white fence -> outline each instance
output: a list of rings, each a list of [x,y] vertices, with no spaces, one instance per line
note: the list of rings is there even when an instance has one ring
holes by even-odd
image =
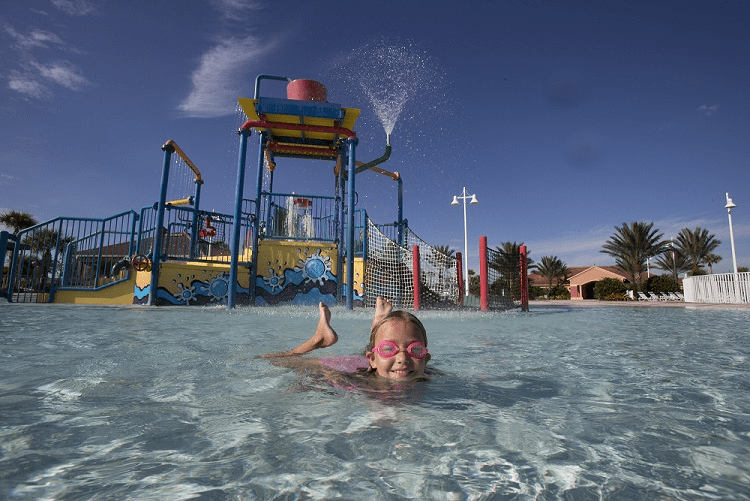
[[[750,272],[736,273],[732,273],[694,276],[685,278],[683,282],[684,294],[686,302],[712,303],[746,303],[750,302]]]

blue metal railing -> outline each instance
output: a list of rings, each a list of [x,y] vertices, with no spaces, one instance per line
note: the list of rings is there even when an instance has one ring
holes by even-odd
[[[320,241],[338,241],[338,236],[337,220],[335,212],[335,197],[297,194],[284,194],[263,192],[261,199],[261,237],[268,239],[300,239]]]
[[[168,206],[165,211],[162,233],[162,246],[160,254],[162,261],[166,260],[212,262],[220,261],[225,262],[230,254],[230,239],[234,216],[227,214],[196,210],[192,208]],[[153,249],[156,235],[156,208],[154,206],[142,208],[138,233],[138,253],[151,257],[154,255]],[[245,237],[244,245],[240,249],[240,255],[249,246],[253,216],[243,211],[242,232]],[[198,220],[198,226],[194,228],[194,220]]]
[[[52,302],[56,290],[71,287],[76,288],[97,289],[127,279],[121,274],[110,276],[109,272],[116,263],[132,254],[134,247],[135,226],[138,216],[133,210],[104,219],[82,218],[57,218],[19,232],[11,263],[7,294],[10,302]]]

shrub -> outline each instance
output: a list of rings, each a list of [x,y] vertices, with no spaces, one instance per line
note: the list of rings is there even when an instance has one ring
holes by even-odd
[[[531,300],[540,299],[538,298],[544,299],[546,296],[546,289],[545,289],[541,287],[533,285],[529,287],[529,299]]]
[[[551,289],[549,294],[550,299],[569,300],[571,296],[569,291],[564,285],[560,284]]]
[[[654,292],[658,294],[662,292],[668,293],[669,292],[680,291],[679,285],[670,274],[663,274],[662,275],[649,277],[646,283],[646,291]]]
[[[595,283],[594,294],[597,300],[609,300],[616,295],[620,295],[618,299],[624,299],[624,295],[626,288],[625,284],[619,280],[612,278],[605,278]]]

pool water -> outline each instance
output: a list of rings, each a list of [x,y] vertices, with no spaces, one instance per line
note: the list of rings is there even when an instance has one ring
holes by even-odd
[[[430,366],[441,371],[431,381],[380,393],[347,390],[256,357],[260,354],[291,348],[311,335],[317,322],[317,308],[297,306],[236,309],[10,305],[0,303],[0,499],[409,499],[750,499],[750,310],[701,308],[533,307],[531,313],[419,312],[429,334]],[[319,354],[334,356],[360,352],[366,342],[373,310],[333,308],[333,324],[340,342]]]

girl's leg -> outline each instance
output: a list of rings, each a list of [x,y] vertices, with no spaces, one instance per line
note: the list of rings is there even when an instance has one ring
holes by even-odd
[[[277,359],[279,362],[272,362],[278,365],[293,366],[296,362],[283,363],[279,361],[289,357],[293,357],[288,360],[299,359],[293,355],[300,355],[308,353],[316,349],[330,346],[336,343],[338,339],[337,335],[330,325],[331,313],[328,307],[321,302],[319,304],[320,318],[315,332],[309,339],[292,350],[261,355],[261,358],[266,358]]]
[[[318,324],[315,333],[308,340],[292,350],[291,351],[292,354],[303,354],[308,353],[316,349],[328,347],[336,343],[338,339],[337,333],[332,328],[330,324],[331,314],[330,310],[322,301],[319,305],[320,315]]]

